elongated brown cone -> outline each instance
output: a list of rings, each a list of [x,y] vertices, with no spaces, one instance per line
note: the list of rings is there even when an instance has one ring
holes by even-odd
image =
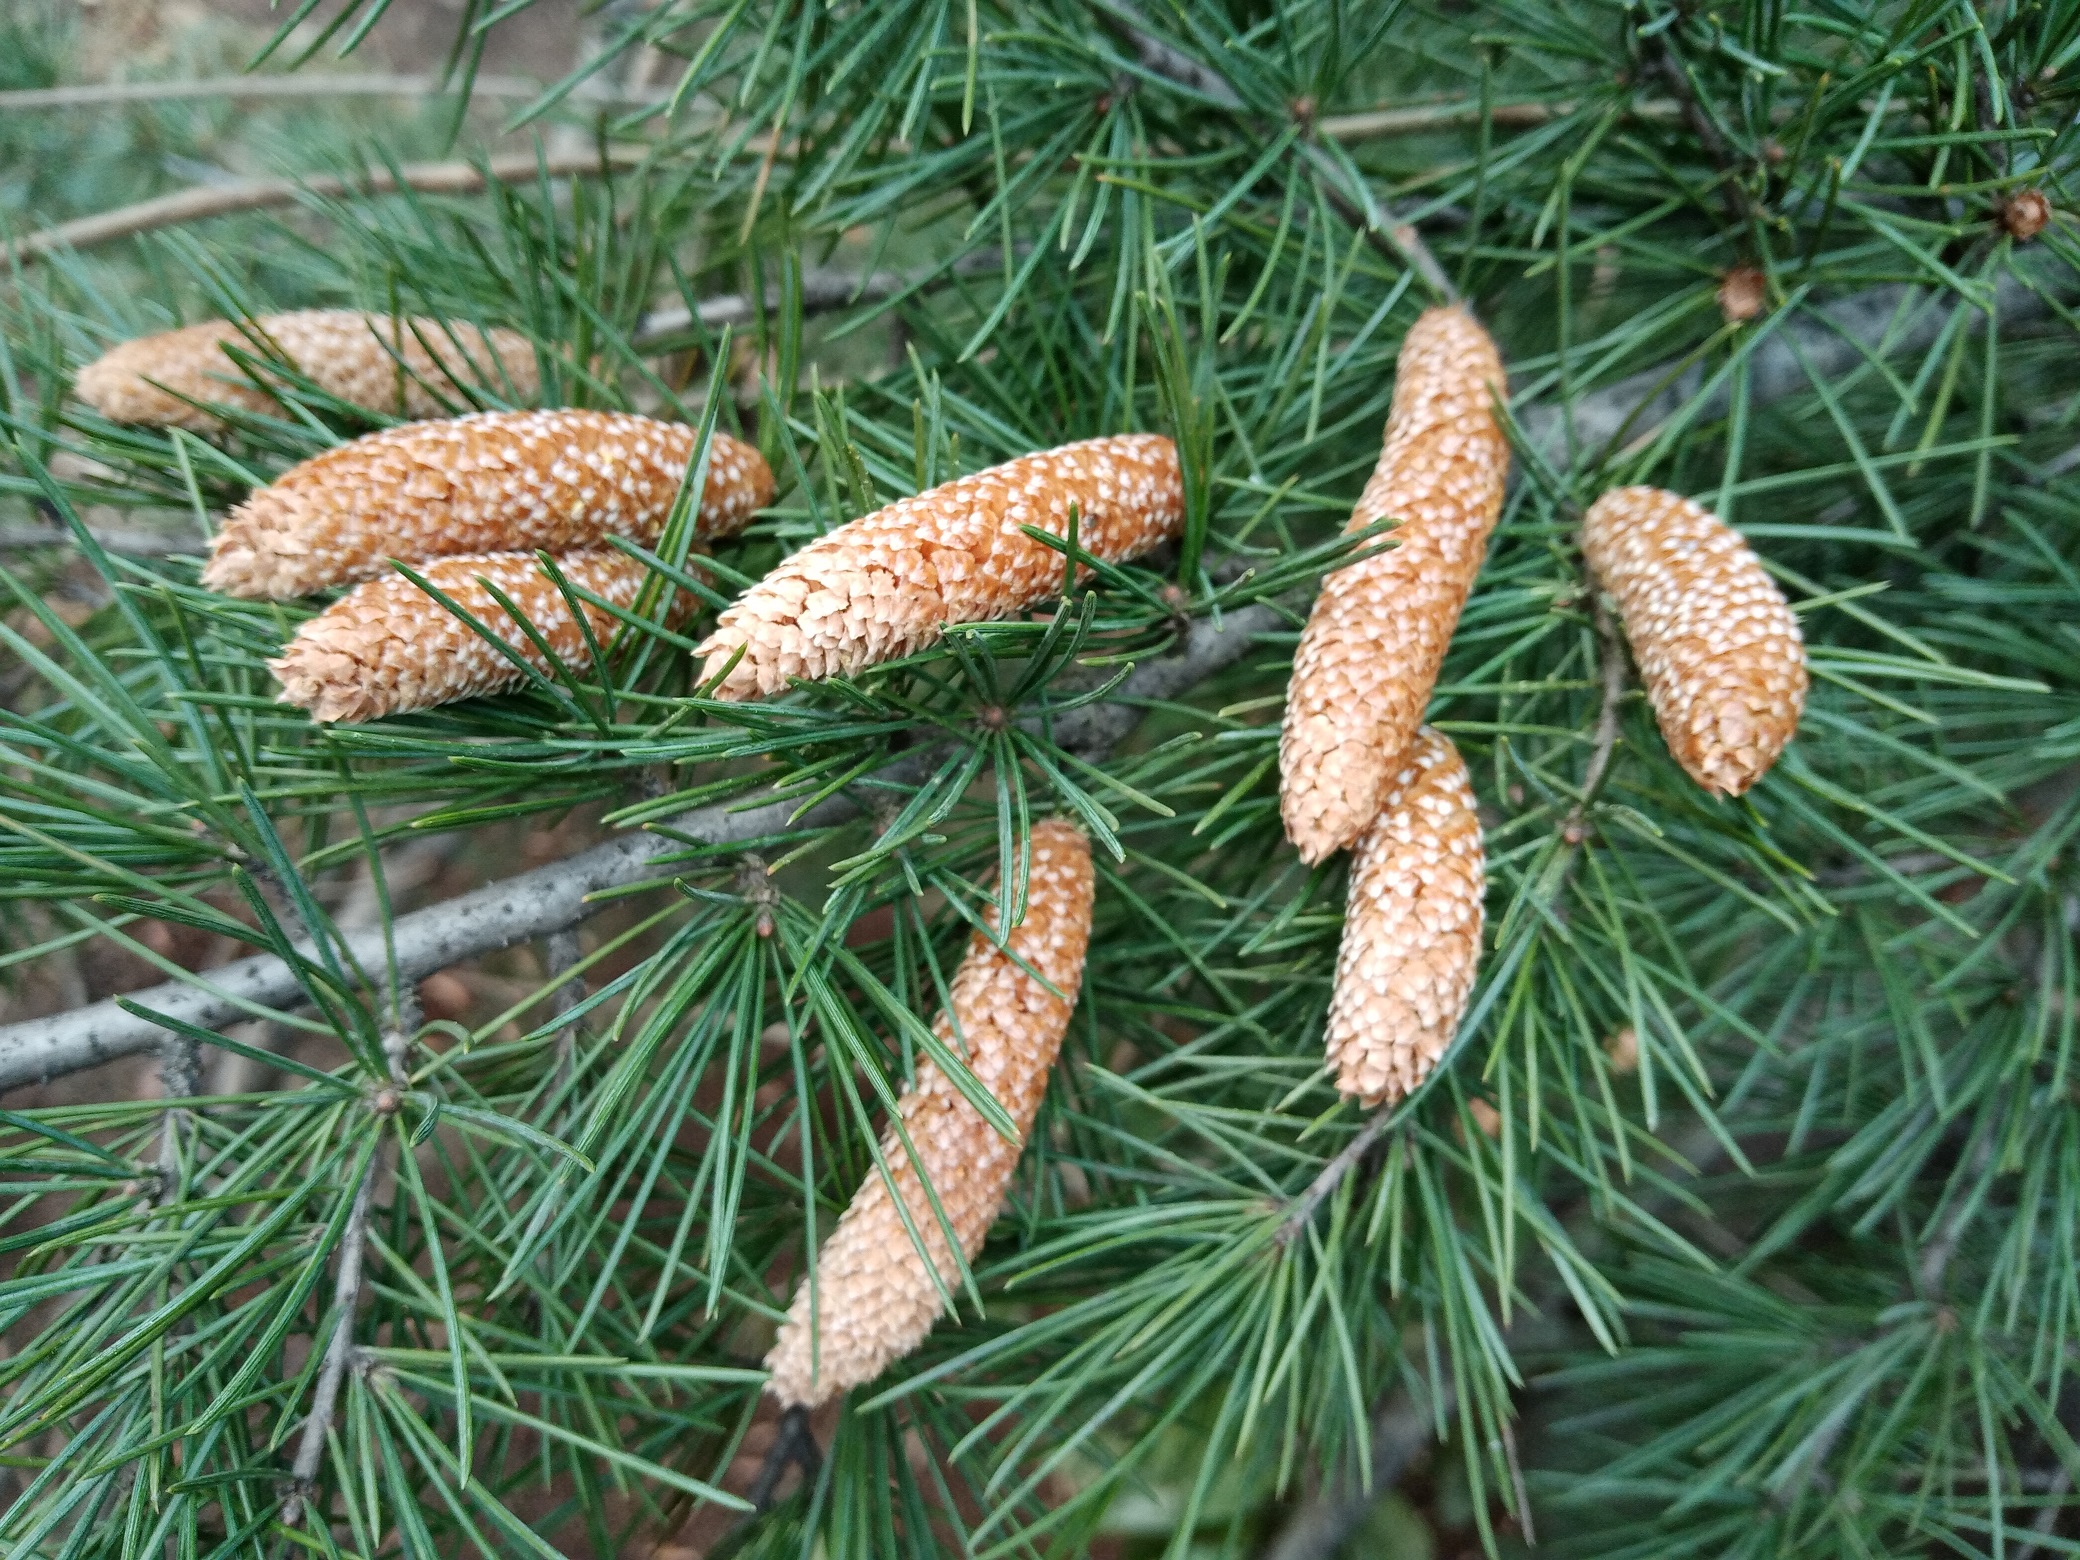
[[[270,667],[283,685],[282,701],[301,706],[320,722],[358,722],[508,689],[526,682],[525,676],[463,621],[401,574],[362,583],[301,627]],[[503,552],[444,558],[417,571],[539,671],[550,663],[481,581],[495,584],[574,672],[591,666],[591,650],[568,603],[534,556]],[[626,608],[632,605],[648,573],[644,565],[615,550],[595,549],[563,554],[556,561],[570,585]],[[583,608],[593,636],[604,649],[620,624],[611,614],[587,601]]]
[[[1399,354],[1396,387],[1381,456],[1346,529],[1358,532],[1386,517],[1399,517],[1390,548],[1328,574],[1297,648],[1281,740],[1281,807],[1287,833],[1309,864],[1352,842],[1377,814],[1388,776],[1423,718],[1443,657],[1499,514],[1508,467],[1508,448],[1493,405],[1507,391],[1500,357],[1484,329],[1461,308],[1427,310],[1410,331]]]
[[[1327,1048],[1341,1091],[1370,1105],[1404,1098],[1427,1076],[1455,1035],[1473,985],[1484,923],[1485,858],[1480,827],[1465,765],[1449,738],[1425,726],[1389,777],[1379,817],[1358,839],[1352,858],[1345,919],[1327,1028]]]
[[[1613,597],[1662,733],[1675,757],[1696,782],[1714,794],[1740,795],[1764,775],[1796,732],[1808,687],[1806,656],[1799,627],[1784,597],[1741,536],[1692,500],[1649,486],[1606,491],[1591,508],[1581,528],[1584,553],[1598,584]]]
[[[488,413],[410,424],[361,437],[300,463],[231,512],[214,542],[202,582],[234,596],[284,598],[382,574],[391,558],[413,561],[471,553],[583,549],[616,535],[647,544],[658,539],[697,444],[697,429],[637,415],[579,410]],[[700,537],[731,535],[774,495],[773,474],[755,447],[716,432],[696,526]]]
[[[716,629],[696,651],[706,658],[703,676],[713,678],[741,647],[744,654],[715,691],[718,697],[741,700],[783,691],[791,678],[813,679],[848,673],[928,647],[949,624],[1003,618],[1056,596],[1065,573],[1062,555],[1021,532],[1024,525],[1066,537],[1071,506],[1078,510],[1078,544],[1093,557],[1115,562],[1138,556],[1181,530],[1185,500],[1175,445],[1165,436],[1134,434],[1083,441],[1018,459],[903,500],[840,527],[791,556],[720,615]]]
[[[190,402],[204,402],[256,413],[278,412],[279,402],[223,351],[227,346],[255,361],[254,373],[265,379],[267,359],[285,362],[331,395],[372,412],[426,419],[470,403],[461,386],[481,387],[501,400],[532,400],[539,391],[539,371],[532,344],[518,332],[426,318],[397,319],[347,310],[308,310],[260,317],[243,325],[217,320],[124,342],[79,371],[74,384],[78,396],[112,421],[215,430],[222,419]]]
[[[1008,940],[1014,953],[1061,993],[1056,995],[982,935],[974,936],[951,985],[952,1019],[942,1012],[933,1028],[950,1045],[965,1045],[970,1067],[1026,1135],[1034,1120],[1079,991],[1090,932],[1094,883],[1088,840],[1073,825],[1051,820],[1034,827],[1026,916]],[[942,1310],[942,1300],[879,1170],[866,1179],[818,1256],[814,1282],[800,1287],[767,1360],[771,1392],[784,1404],[811,1406],[872,1379],[922,1341]],[[935,1065],[921,1061],[915,1083],[899,1100],[899,1115],[919,1158],[913,1163],[893,1129],[884,1135],[882,1149],[910,1218],[948,1292],[957,1289],[959,1268],[924,1178],[966,1256],[973,1257],[995,1219],[1022,1150],[997,1134]]]

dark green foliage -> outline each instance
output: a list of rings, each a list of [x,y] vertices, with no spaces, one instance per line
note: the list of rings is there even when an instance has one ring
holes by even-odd
[[[1544,1545],[1601,1556],[2074,1552],[2080,1187],[2073,833],[2080,827],[2080,529],[2073,194],[2080,4],[1671,7],[674,3],[617,24],[681,68],[678,112],[606,127],[655,142],[639,172],[446,197],[314,202],[248,247],[196,227],[20,275],[5,301],[6,518],[73,525],[108,604],[71,626],[43,598],[53,554],[17,557],[0,645],[0,918],[10,976],[159,919],[295,958],[309,1005],[254,1016],[337,1044],[265,1094],[56,1107],[1,1118],[4,1542],[15,1555],[638,1553],[717,1494],[755,1412],[769,1327],[854,1187],[1000,868],[1018,891],[1027,819],[1064,811],[1099,845],[1098,936],[1069,1043],[1007,1210],[948,1323],[837,1420],[819,1479],[737,1536],[744,1554],[1079,1554],[1133,1505],[1163,1514],[1125,1553],[1253,1554],[1318,1478],[1354,1469],[1411,1399],[1460,1458],[1478,1540],[1512,1550],[1525,1491]],[[1101,575],[1049,619],[963,628],[933,652],[766,706],[702,700],[680,634],[638,614],[604,672],[362,728],[318,730],[279,704],[262,662],[306,611],[201,592],[192,559],[107,555],[80,520],[196,535],[248,485],[370,423],[313,393],[216,441],[111,427],[64,398],[70,369],[148,323],[336,300],[513,325],[538,341],[552,403],[633,406],[743,432],[780,474],[780,501],[691,588],[721,600],[799,542],[897,495],[1066,438],[1148,427],[1180,439],[1194,502],[1182,549]],[[1400,336],[1430,295],[1383,229],[1409,221],[1504,344],[1521,428],[1517,484],[1432,708],[1470,761],[1488,832],[1490,941],[1472,1011],[1449,1063],[1319,1202],[1298,1200],[1365,1121],[1323,1078],[1320,1033],[1340,925],[1342,867],[1301,868],[1277,823],[1276,731],[1292,640],[1378,445]],[[333,918],[411,840],[590,808],[610,826],[649,826],[775,788],[808,807],[844,790],[864,811],[720,848],[692,837],[610,921],[585,1003],[559,1009],[560,972],[487,1022],[418,1028],[395,969],[355,968]],[[1579,506],[1617,480],[1695,493],[1753,539],[1801,611],[1816,685],[1799,741],[1748,799],[1707,799],[1670,760],[1636,689],[1618,702],[1614,761],[1589,795],[1607,656],[1570,534]],[[1062,740],[1055,724],[1210,620],[1256,607],[1270,626],[1240,663],[1157,703],[1110,752]],[[285,1483],[341,1322],[354,1343],[305,1519],[283,1525]],[[1842,353],[1821,306],[1885,287],[1887,334]],[[896,293],[806,310],[806,273],[896,270]],[[1736,264],[1762,270],[1769,302],[1750,324],[1723,319],[1714,289]],[[726,293],[753,303],[734,337],[652,312]],[[2061,211],[2026,247],[2000,227],[2002,201],[2033,187]],[[336,1275],[365,1222],[361,1307],[343,1319]],[[1757,384],[1763,345],[1786,341],[1812,375]],[[1442,104],[1415,127],[1334,116]],[[1629,1027],[1638,1070],[1614,1067],[1603,1042]],[[1627,418],[1664,381],[1681,405]],[[345,4],[335,42],[381,8]]]

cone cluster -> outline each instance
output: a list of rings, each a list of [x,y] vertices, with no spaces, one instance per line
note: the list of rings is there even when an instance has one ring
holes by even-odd
[[[792,555],[720,615],[715,630],[700,647],[704,681],[720,677],[714,696],[741,701],[784,691],[792,680],[845,675],[929,647],[953,623],[999,619],[1028,609],[1059,593],[1064,574],[1063,555],[1023,532],[1028,526],[1066,539],[1074,509],[1079,548],[1102,561],[1127,561],[1180,532],[1185,510],[1176,446],[1161,435],[1134,434],[1076,442],[964,477],[847,523]]]
[[[642,416],[585,409],[487,413],[404,425],[358,438],[297,464],[232,511],[214,541],[202,583],[236,596],[286,598],[380,575],[392,557],[415,561],[460,554],[597,547],[615,535],[646,544],[656,541],[672,510],[698,441],[697,429]],[[695,530],[700,537],[726,536],[741,528],[775,493],[772,472],[755,448],[717,431],[713,439]]]
[[[1797,729],[1809,683],[1802,636],[1789,604],[1746,542],[1713,514],[1687,498],[1653,487],[1626,487],[1605,492],[1588,511],[1580,533],[1584,554],[1598,585],[1612,597],[1665,741],[1680,764],[1699,785],[1716,795],[1740,796],[1769,769]]]
[[[79,397],[112,421],[215,431],[225,424],[211,406],[262,415],[280,410],[266,364],[279,363],[337,399],[373,413],[414,418],[436,417],[471,399],[469,389],[479,387],[502,400],[531,400],[539,393],[539,369],[531,341],[517,332],[425,318],[404,319],[347,310],[309,310],[269,315],[238,323],[216,320],[124,342],[78,372],[74,386]],[[250,361],[250,370],[226,354],[227,346]]]
[[[1461,307],[1427,310],[1404,339],[1381,456],[1346,529],[1355,532],[1394,519],[1387,547],[1328,575],[1297,647],[1280,747],[1281,809],[1288,836],[1311,865],[1350,845],[1354,850],[1327,1030],[1327,1051],[1340,1091],[1371,1105],[1402,1098],[1423,1080],[1454,1037],[1471,990],[1480,952],[1486,868],[1480,827],[1465,765],[1447,737],[1421,724],[1445,653],[1500,513],[1508,470],[1508,446],[1495,409],[1507,386],[1500,357],[1488,333]]]
[[[1502,506],[1509,448],[1495,413],[1495,399],[1506,391],[1502,363],[1490,337],[1463,308],[1448,307],[1428,310],[1410,330],[1399,355],[1395,392],[1380,458],[1346,529],[1359,532],[1387,518],[1398,521],[1385,548],[1327,575],[1296,651],[1281,742],[1281,807],[1288,836],[1310,865],[1353,843],[1378,815],[1390,777],[1416,735],[1445,653]]]
[[[892,1128],[881,1141],[889,1174],[870,1173],[819,1254],[813,1279],[798,1290],[765,1363],[771,1374],[769,1389],[784,1406],[812,1406],[874,1378],[921,1343],[961,1280],[954,1247],[972,1259],[997,1215],[1022,1150],[991,1127],[938,1067],[926,1061],[898,1104],[902,1134]],[[933,1025],[941,1040],[964,1054],[971,1069],[1025,1135],[1033,1123],[1080,987],[1091,926],[1094,878],[1088,841],[1073,825],[1057,820],[1033,828],[1026,914],[1002,950],[980,932],[973,937],[951,985],[951,1006]]]

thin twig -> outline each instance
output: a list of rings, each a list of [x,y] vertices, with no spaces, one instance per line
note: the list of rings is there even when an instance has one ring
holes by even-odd
[[[1602,696],[1597,721],[1593,732],[1591,757],[1584,774],[1581,794],[1562,828],[1569,844],[1580,843],[1589,812],[1607,776],[1620,735],[1620,707],[1628,688],[1625,648],[1600,593],[1596,594],[1592,609],[1592,620],[1598,643]]]
[[[353,1321],[361,1300],[363,1267],[369,1215],[380,1154],[372,1154],[358,1184],[341,1242],[333,1301],[334,1322],[310,1410],[305,1419],[291,1472],[291,1483],[280,1512],[283,1526],[295,1527],[316,1491],[316,1479],[336,1411],[338,1396],[353,1355]]]
[[[753,1507],[739,1521],[747,1524],[771,1509],[781,1480],[790,1466],[800,1466],[805,1481],[814,1482],[821,1468],[821,1452],[809,1423],[809,1409],[800,1405],[791,1405],[782,1412],[775,1440],[768,1451],[749,1496]]]
[[[1275,1233],[1274,1239],[1281,1246],[1289,1246],[1306,1227],[1321,1204],[1354,1169],[1366,1153],[1395,1121],[1399,1102],[1379,1106],[1348,1144],[1328,1161],[1308,1187],[1293,1200],[1289,1211]]]
[[[551,933],[543,942],[543,961],[546,974],[552,979],[566,975],[581,959],[581,944],[575,928],[564,928]],[[578,1025],[574,1022],[564,1025],[558,1032],[555,1043],[555,1086],[559,1087],[569,1076],[573,1063]],[[552,995],[551,1008],[553,1017],[564,1018],[582,1003],[586,995],[584,977],[576,976],[562,982]]]
[[[157,229],[230,214],[288,205],[308,195],[331,198],[383,195],[405,188],[427,193],[478,194],[490,183],[529,180],[544,174],[555,178],[596,176],[637,166],[650,154],[646,147],[611,146],[566,152],[502,154],[480,163],[458,161],[404,165],[401,169],[376,168],[355,176],[323,174],[242,179],[228,184],[193,187],[52,227],[22,238],[9,246],[23,263],[60,251],[86,249]]]
[[[417,97],[453,94],[463,84],[434,74],[315,74],[310,75],[217,77],[189,80],[98,82],[46,88],[0,91],[0,112],[199,100],[253,101],[358,96]],[[672,94],[668,89],[628,91],[589,81],[570,91],[565,100],[615,105],[640,106],[670,102]],[[470,97],[533,100],[549,89],[547,84],[522,77],[484,74],[467,82]]]
[[[1647,41],[1649,58],[1669,89],[1682,118],[1697,137],[1708,158],[1721,173],[1720,195],[1732,223],[1745,228],[1760,220],[1763,214],[1743,181],[1744,164],[1698,99],[1690,77],[1664,30]]]

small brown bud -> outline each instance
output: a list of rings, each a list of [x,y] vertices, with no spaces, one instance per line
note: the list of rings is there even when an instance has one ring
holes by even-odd
[[[1506,389],[1502,365],[1491,338],[1463,308],[1431,308],[1412,327],[1399,353],[1396,384],[1382,454],[1346,529],[1363,530],[1390,516],[1400,520],[1386,547],[1327,575],[1296,650],[1280,746],[1281,808],[1288,836],[1310,865],[1349,844],[1373,822],[1393,769],[1415,739],[1448,644],[1500,513],[1510,454],[1493,406]]]
[[[329,394],[370,412],[418,418],[437,417],[470,403],[463,386],[480,386],[499,400],[530,401],[539,392],[539,372],[532,344],[517,332],[425,318],[403,320],[345,310],[309,310],[265,316],[241,323],[216,320],[123,343],[80,370],[74,383],[78,396],[113,421],[215,431],[223,421],[195,401],[258,414],[279,413],[279,401],[268,384],[267,361],[279,361]],[[224,352],[227,346],[253,362],[251,377]]]
[[[1344,924],[1327,1027],[1327,1046],[1340,1091],[1370,1105],[1404,1098],[1427,1076],[1456,1034],[1477,971],[1484,917],[1485,862],[1481,831],[1465,764],[1448,738],[1426,726],[1388,778],[1380,814],[1353,850]]]
[[[1637,1069],[1640,1053],[1638,1036],[1634,1027],[1629,1025],[1619,1028],[1604,1040],[1603,1048],[1613,1073],[1621,1076],[1628,1075]]]
[[[2018,243],[2030,241],[2042,232],[2051,220],[2052,210],[2050,203],[2041,190],[2031,189],[2016,193],[2003,203],[2000,213],[2002,223],[2006,230]]]
[[[1741,323],[1754,319],[1762,313],[1767,303],[1768,289],[1767,277],[1762,271],[1752,265],[1738,265],[1722,274],[1716,295],[1722,315],[1728,322]]]
[[[205,586],[239,597],[287,598],[384,574],[392,557],[414,562],[457,554],[594,548],[615,535],[646,544],[656,541],[673,507],[697,442],[697,429],[646,417],[597,411],[495,412],[405,425],[350,441],[302,462],[255,492],[227,517],[202,576]],[[696,531],[704,538],[739,530],[776,491],[769,466],[754,448],[719,432],[713,438]]]
[[[819,1254],[815,1283],[798,1289],[767,1362],[770,1392],[783,1404],[812,1406],[875,1377],[922,1342],[942,1309],[941,1296],[896,1205],[891,1180],[941,1280],[952,1290],[960,1272],[944,1226],[926,1191],[927,1180],[963,1253],[972,1258],[995,1219],[1023,1148],[999,1135],[936,1066],[925,1060],[897,1109],[919,1160],[913,1161],[892,1129],[881,1143],[891,1175],[871,1172]],[[952,1014],[941,1013],[933,1028],[951,1046],[964,1047],[971,1068],[1026,1136],[1030,1131],[1080,987],[1090,931],[1094,880],[1088,840],[1073,825],[1056,819],[1034,827],[1026,915],[1009,939],[1009,955],[981,933],[974,934],[951,987]],[[1026,967],[1044,977],[1061,995],[1049,991]]]
[[[1796,731],[1808,688],[1806,657],[1797,618],[1744,539],[1707,510],[1680,495],[1647,486],[1604,492],[1583,519],[1582,544],[1590,570],[1614,601],[1662,733],[1676,759],[1699,784],[1714,794],[1740,796],[1768,770]]]
[[[1468,1101],[1468,1112],[1481,1132],[1491,1140],[1500,1138],[1502,1119],[1499,1110],[1487,1100],[1477,1097]]]

